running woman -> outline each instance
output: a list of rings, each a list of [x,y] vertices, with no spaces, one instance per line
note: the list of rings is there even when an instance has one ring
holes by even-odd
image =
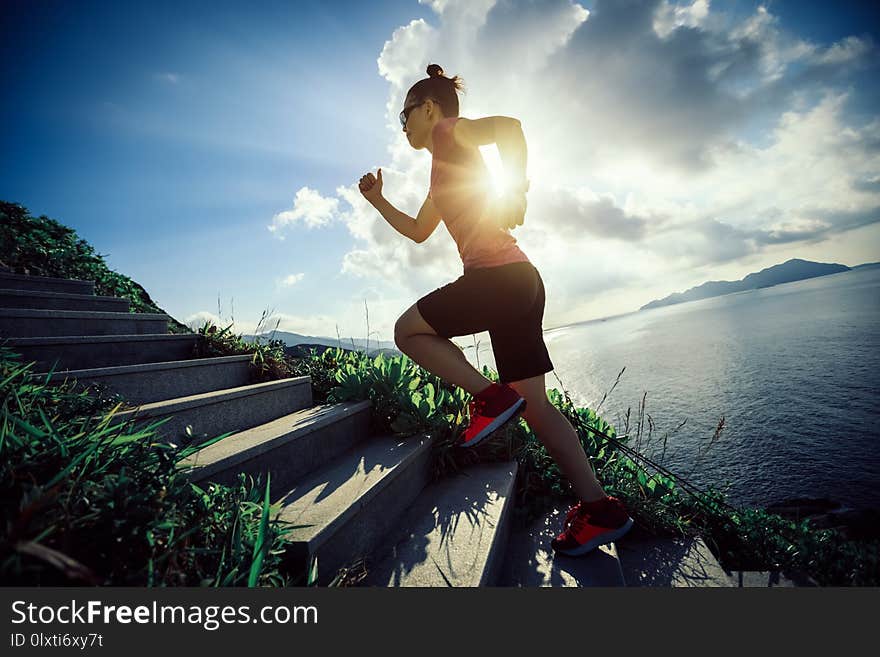
[[[604,494],[573,426],[547,398],[544,375],[554,369],[543,339],[542,324],[545,296],[542,278],[509,231],[524,222],[529,182],[526,177],[527,148],[519,120],[501,115],[469,120],[459,116],[458,91],[463,87],[460,77],[447,78],[438,64],[427,66],[428,77],[411,86],[399,117],[408,142],[414,149],[427,149],[432,155],[430,189],[415,219],[395,208],[382,194],[382,170],[365,174],[359,181],[360,192],[398,232],[417,243],[425,242],[442,220],[457,245],[463,264],[463,275],[417,300],[395,323],[395,341],[400,350],[431,373],[470,392],[469,422],[460,445],[470,448],[520,414],[572,484],[579,502],[567,512],[562,532],[550,543],[555,551],[576,556],[622,537],[634,525],[620,499]],[[489,381],[468,362],[461,349],[448,338],[489,331],[500,382]],[[514,181],[499,197],[492,197],[489,173],[478,146],[496,143],[507,171],[516,173]]]

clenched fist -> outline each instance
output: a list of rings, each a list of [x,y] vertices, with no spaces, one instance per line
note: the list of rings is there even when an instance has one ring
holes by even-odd
[[[383,180],[381,167],[378,170],[378,177],[376,177],[370,172],[361,177],[359,183],[359,188],[363,196],[372,203],[378,200],[382,195]]]

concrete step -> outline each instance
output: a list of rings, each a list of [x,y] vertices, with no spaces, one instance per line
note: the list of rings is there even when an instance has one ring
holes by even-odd
[[[361,584],[374,586],[441,587],[470,587],[494,585],[497,581],[504,558],[518,467],[516,461],[474,465],[459,473],[434,482],[424,489],[388,537],[367,560],[367,575]]]
[[[273,490],[289,490],[303,477],[335,458],[368,436],[371,401],[365,400],[313,406],[299,410],[232,435],[199,451],[182,461],[182,467],[191,468],[183,473],[191,482],[209,481],[229,485],[235,483],[238,472],[247,472],[253,475],[262,474],[264,483],[269,470]]]
[[[131,421],[140,426],[167,418],[156,430],[166,441],[181,445],[188,444],[194,439],[201,441],[229,432],[237,432],[250,428],[312,405],[312,392],[309,376],[300,376],[266,382],[206,392],[188,396],[143,404],[127,410],[118,411],[114,416],[113,423]],[[185,433],[187,425],[192,427],[193,439],[189,439]]]
[[[698,537],[659,537],[641,535],[634,530],[619,541],[617,546],[626,586],[693,587],[728,587],[733,586],[732,578],[726,573],[703,540]]]
[[[83,388],[94,383],[105,385],[110,394],[119,393],[128,401],[140,404],[187,396],[209,391],[247,385],[250,381],[252,368],[250,354],[204,358],[71,370],[56,370],[49,382],[61,382],[66,379],[77,380]],[[44,381],[47,372],[38,372],[30,375],[31,380]]]
[[[603,545],[583,555],[573,556],[558,554],[551,548],[551,541],[563,530],[564,512],[555,509],[543,514],[524,527],[517,527],[512,529],[498,586],[535,587],[609,587],[625,585],[617,548],[614,542]]]
[[[161,334],[166,333],[169,316],[163,313],[139,313],[86,311],[43,309],[0,308],[0,335],[10,337],[34,337]]]
[[[340,567],[367,554],[395,528],[400,518],[430,479],[431,435],[420,433],[404,439],[390,435],[372,436],[304,477],[288,489],[272,486],[273,500],[284,504],[280,519],[293,523],[289,536],[293,541],[285,555],[285,562],[294,573],[302,573],[313,556],[317,557],[317,585],[325,585],[332,581]]]
[[[0,337],[0,342],[21,355],[24,362],[36,361],[35,371],[50,371],[55,364],[55,369],[83,369],[181,360],[192,358],[197,342],[202,338],[196,334],[163,334],[95,336],[68,336],[46,337],[8,338]]]
[[[0,288],[6,289],[35,290],[93,295],[95,285],[94,281],[15,274],[0,271]]]
[[[35,290],[9,289],[0,289],[0,307],[11,308],[53,309],[70,310],[116,312],[129,312],[130,304],[128,299],[118,297]]]

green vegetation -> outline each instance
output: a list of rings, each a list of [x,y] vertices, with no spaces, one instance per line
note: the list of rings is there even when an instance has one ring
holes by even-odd
[[[95,253],[93,247],[84,240],[78,237],[75,231],[44,215],[36,218],[29,215],[26,208],[18,204],[0,200],[0,265],[11,269],[13,273],[95,281],[95,295],[125,298],[129,300],[131,313],[165,313],[152,300],[143,287],[125,275],[110,270],[100,254]],[[170,333],[191,333],[189,328],[172,317],[169,322]]]
[[[283,585],[292,583],[281,565],[287,527],[277,524],[264,485],[242,476],[237,489],[212,484],[205,489],[184,482],[176,465],[190,451],[170,447],[153,438],[156,427],[139,428],[109,424],[120,401],[27,381],[28,367],[6,350],[1,353],[3,416],[0,443],[4,536],[0,542],[0,576],[5,584],[111,583],[115,585]],[[819,585],[879,585],[880,541],[849,541],[833,530],[818,530],[757,509],[737,509],[728,504],[721,490],[702,491],[645,456],[652,432],[643,446],[644,407],[632,435],[627,425],[621,435],[593,409],[576,406],[563,386],[548,391],[548,397],[576,429],[604,489],[624,500],[641,530],[661,535],[702,535],[727,569],[774,570],[810,576]],[[443,477],[472,463],[515,458],[521,463],[514,518],[523,523],[551,506],[564,508],[573,501],[569,486],[552,459],[521,417],[472,450],[456,449],[470,395],[432,375],[406,356],[369,356],[362,351],[331,349],[302,358],[288,356],[281,340],[252,343],[207,322],[198,332],[202,336],[196,357],[251,353],[258,380],[310,375],[315,403],[371,400],[371,434],[391,432],[403,436],[425,432],[433,434],[434,477]],[[0,243],[5,265],[20,273],[100,280],[96,293],[130,297],[135,308],[161,313],[138,284],[110,270],[74,232],[45,217],[34,219],[15,204],[0,203]],[[309,574],[291,574],[296,583],[312,583]],[[482,373],[495,382],[498,374],[483,366]]]
[[[56,382],[51,376],[37,382],[29,377],[34,363],[22,363],[18,354],[5,346],[0,347],[0,394],[2,401],[0,435],[0,494],[4,532],[0,542],[0,580],[4,585],[235,586],[310,584],[312,580],[281,569],[286,532],[297,528],[269,518],[268,484],[242,474],[235,488],[211,484],[200,488],[182,476],[180,462],[196,448],[224,438],[228,433],[194,446],[177,447],[160,440],[158,428],[165,420],[144,426],[114,421],[114,415],[125,402],[117,395],[107,396],[100,387],[77,390],[77,381]]]

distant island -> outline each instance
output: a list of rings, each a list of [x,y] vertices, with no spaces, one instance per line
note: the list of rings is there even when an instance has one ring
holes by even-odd
[[[285,345],[285,353],[295,357],[302,357],[307,356],[313,347],[319,355],[327,349],[339,347],[347,351],[366,351],[367,355],[374,356],[380,353],[392,355],[397,355],[401,353],[393,342],[372,340],[367,344],[363,339],[350,337],[341,339],[328,337],[308,336],[301,334],[276,330],[253,335],[241,335],[242,340],[250,342],[265,342],[269,340],[281,340]]]
[[[880,262],[867,263],[851,267],[835,263],[819,263],[796,258],[762,270],[756,273],[751,273],[737,281],[709,281],[680,293],[674,293],[662,299],[652,301],[640,307],[638,311],[682,303],[749,290],[769,287],[780,284],[832,274],[859,269],[880,267]]]

